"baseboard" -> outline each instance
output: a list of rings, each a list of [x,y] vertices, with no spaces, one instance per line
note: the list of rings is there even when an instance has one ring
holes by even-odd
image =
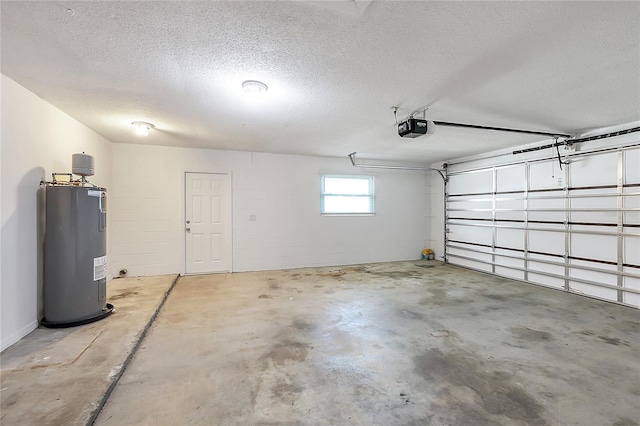
[[[33,321],[19,330],[6,337],[3,336],[2,340],[0,342],[0,352],[1,352],[8,348],[37,328],[38,324],[38,321]]]

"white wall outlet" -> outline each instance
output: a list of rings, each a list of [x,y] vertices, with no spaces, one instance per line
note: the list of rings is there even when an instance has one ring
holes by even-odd
[[[251,214],[250,216],[249,214],[249,221],[256,221],[256,216],[255,214]]]

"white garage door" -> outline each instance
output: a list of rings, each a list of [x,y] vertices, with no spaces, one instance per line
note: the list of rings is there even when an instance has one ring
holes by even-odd
[[[561,166],[556,158],[470,170],[460,170],[449,174],[446,198],[447,258],[450,263],[625,304],[640,307],[640,149],[635,146],[572,156],[570,162]]]

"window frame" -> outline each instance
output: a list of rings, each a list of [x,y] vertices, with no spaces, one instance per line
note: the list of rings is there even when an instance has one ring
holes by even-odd
[[[375,176],[371,175],[353,175],[345,174],[323,173],[320,176],[320,214],[323,216],[374,216],[376,213],[376,201],[375,180]],[[368,198],[370,211],[366,212],[325,212],[325,196],[342,196],[351,197]],[[364,181],[368,181],[369,192],[366,194],[330,193],[325,192],[325,178],[334,178],[351,179]]]

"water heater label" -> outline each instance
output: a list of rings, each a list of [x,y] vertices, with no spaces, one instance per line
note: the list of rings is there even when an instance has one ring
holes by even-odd
[[[94,269],[93,267],[94,273],[94,281],[100,280],[106,278],[106,256],[100,256],[102,257],[98,257],[94,258],[93,263]]]
[[[93,197],[102,197],[103,192],[102,191],[90,190],[88,192],[87,190],[87,195]]]

